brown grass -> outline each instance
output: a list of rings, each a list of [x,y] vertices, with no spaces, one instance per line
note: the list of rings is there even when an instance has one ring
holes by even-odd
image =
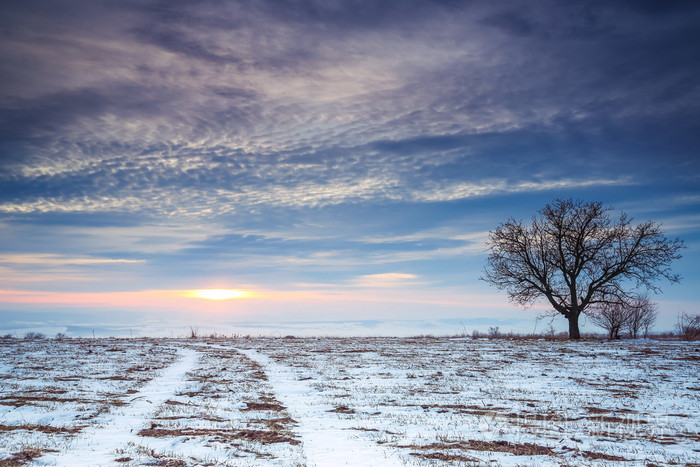
[[[158,427],[155,423],[149,428],[141,429],[137,434],[138,436],[147,437],[164,438],[168,437],[191,436],[209,436],[213,435],[228,436],[230,433],[215,429],[202,429],[180,428],[171,429]]]
[[[468,443],[469,449],[482,451],[499,452],[505,452],[517,455],[547,455],[551,456],[556,455],[551,448],[531,443],[514,443],[503,441],[485,441],[469,440]]]
[[[95,402],[87,399],[73,398],[62,398],[53,396],[37,395],[26,396],[22,395],[10,396],[0,397],[0,405],[7,405],[16,407],[20,407],[26,405],[34,405],[38,402],[74,403],[80,403],[87,404]]]
[[[632,418],[625,418],[614,416],[595,416],[593,417],[589,417],[589,420],[602,423],[614,423],[631,425],[642,424],[647,424],[648,422],[644,420]]]
[[[400,446],[403,447],[409,447],[414,449],[431,450],[467,450],[491,452],[503,452],[521,456],[522,455],[532,456],[533,455],[544,455],[555,456],[556,454],[551,448],[531,443],[516,443],[504,441],[493,441],[468,440],[462,441],[433,443],[426,445],[422,445]]]
[[[356,413],[355,410],[345,405],[340,405],[329,411],[327,411],[333,413],[352,414]]]
[[[597,452],[587,451],[580,451],[584,458],[589,459],[597,460],[618,461],[627,461],[629,460],[623,457],[607,454]]]
[[[423,459],[434,460],[438,460],[446,462],[460,462],[481,463],[480,459],[469,457],[463,455],[453,454],[447,454],[438,452],[424,453],[414,452],[409,455]]]
[[[248,421],[248,425],[255,424],[261,424],[270,430],[279,432],[287,430],[289,426],[296,426],[297,422],[289,417],[280,417],[282,418],[266,419],[252,419]]]
[[[268,378],[266,374],[262,371],[260,369],[249,374],[250,378],[254,380],[261,380],[265,381],[269,379]]]
[[[126,404],[122,401],[117,399],[107,400],[98,400],[70,397],[57,397],[53,395],[44,395],[39,394],[35,395],[19,395],[0,397],[0,405],[7,405],[17,407],[21,407],[25,405],[36,405],[41,402],[66,403],[93,404],[104,404],[112,406],[122,406]]]
[[[186,467],[187,464],[182,460],[177,459],[159,459],[145,464],[143,464],[149,466],[172,467]]]
[[[246,402],[247,406],[246,408],[241,409],[241,411],[269,411],[280,412],[285,410],[286,408],[280,404],[275,402]]]
[[[58,427],[47,425],[26,424],[24,425],[8,425],[0,424],[0,433],[5,432],[24,430],[34,432],[39,432],[48,434],[79,433],[82,429],[82,427]]]
[[[235,433],[235,438],[240,439],[244,439],[248,441],[255,441],[262,444],[285,443],[296,445],[301,443],[297,440],[284,434],[275,431],[257,430],[245,429],[247,430],[241,430]]]
[[[152,426],[151,428],[143,429],[137,433],[139,436],[160,438],[186,436],[208,436],[217,437],[222,441],[242,440],[258,442],[262,444],[287,443],[294,445],[300,444],[300,442],[284,433],[273,431],[246,429],[233,431],[229,431],[214,429],[191,429],[187,428],[179,429],[171,429]]]
[[[30,462],[37,458],[42,456],[42,451],[37,449],[28,448],[23,450],[16,453],[12,454],[10,458],[0,460],[0,467],[16,467],[25,465]]]
[[[165,405],[191,405],[183,402],[182,402],[169,399],[164,402]]]

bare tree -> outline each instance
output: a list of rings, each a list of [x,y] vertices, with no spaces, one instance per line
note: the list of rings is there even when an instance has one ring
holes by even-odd
[[[538,217],[534,215],[530,226],[512,218],[491,232],[488,240],[489,254],[483,279],[507,293],[512,302],[528,307],[543,298],[560,314],[568,320],[570,338],[579,339],[579,317],[588,307],[610,303],[631,303],[642,289],[658,292],[659,288],[653,284],[660,278],[667,278],[672,283],[679,282],[680,277],[672,273],[670,266],[673,260],[679,259],[683,243],[680,239],[667,239],[662,233],[659,226],[651,221],[636,225],[624,212],[614,222],[610,217],[611,208],[605,207],[599,202],[586,203],[569,199],[555,201],[541,210]]]
[[[607,331],[609,339],[619,339],[621,331],[628,326],[631,318],[631,309],[620,303],[603,303],[587,312],[587,315],[593,323],[601,327]]]
[[[676,327],[679,335],[683,338],[689,340],[695,340],[700,339],[700,314],[692,315],[682,312],[678,317],[678,321]]]
[[[656,305],[649,300],[647,296],[642,296],[635,300],[630,306],[628,311],[629,315],[628,321],[624,327],[629,333],[631,338],[637,338],[640,333],[645,337],[647,337],[649,332],[656,320],[658,314]]]

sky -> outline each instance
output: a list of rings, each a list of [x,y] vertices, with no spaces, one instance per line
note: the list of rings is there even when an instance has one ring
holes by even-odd
[[[545,303],[526,310],[511,304],[505,295],[482,281],[488,232],[510,217],[526,220],[557,197],[601,202],[638,220],[659,222],[665,235],[684,239],[683,258],[672,266],[683,278],[681,284],[660,283],[658,330],[672,330],[679,312],[700,313],[700,156],[700,4],[693,1],[358,1],[67,1],[5,0],[0,7],[0,332],[19,334],[32,330],[73,335],[181,335],[190,331],[277,334],[384,334],[457,333],[493,327],[521,332],[546,331]],[[202,290],[237,290],[229,299],[210,300]],[[550,324],[565,330],[567,321],[559,317]]]

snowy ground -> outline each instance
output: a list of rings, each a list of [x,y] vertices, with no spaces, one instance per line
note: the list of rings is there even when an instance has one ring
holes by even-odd
[[[183,340],[141,339],[0,340],[0,465],[156,465],[160,466],[219,465],[335,466],[340,465],[667,465],[700,464],[700,346],[696,343],[647,341],[579,342],[534,340],[421,338],[240,338]]]

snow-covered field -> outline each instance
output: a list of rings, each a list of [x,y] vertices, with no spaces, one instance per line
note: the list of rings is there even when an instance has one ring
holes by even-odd
[[[445,338],[215,338],[207,339],[138,339],[0,340],[0,465],[146,465],[169,466],[202,465],[360,466],[381,465],[667,465],[700,463],[700,347],[697,343],[645,341],[569,341]]]

